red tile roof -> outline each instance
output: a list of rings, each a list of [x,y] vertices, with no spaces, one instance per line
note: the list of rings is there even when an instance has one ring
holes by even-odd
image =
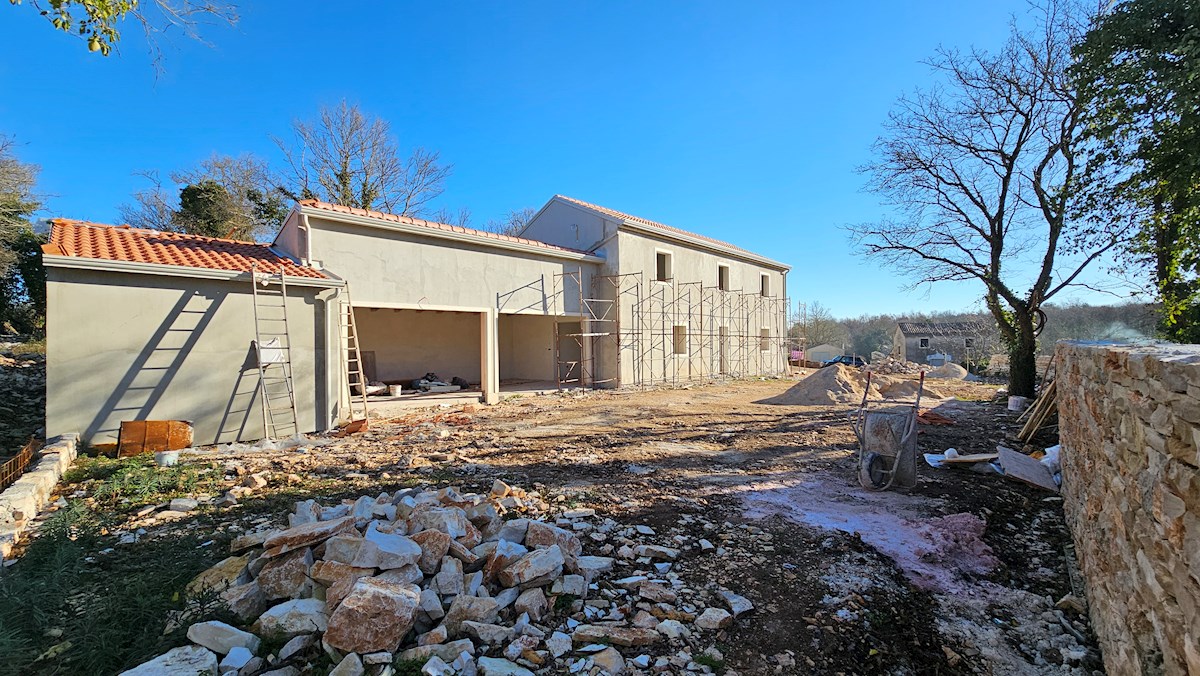
[[[682,235],[702,240],[717,246],[759,258],[763,257],[729,243],[661,223],[653,221],[563,195],[555,195],[556,198],[602,213],[610,217],[624,221],[628,221],[664,231],[669,234]]]
[[[157,264],[194,268],[243,272],[250,272],[254,263],[259,271],[272,274],[282,269],[287,276],[325,279],[326,275],[318,270],[301,265],[275,252],[266,244],[134,228],[127,226],[114,226],[69,219],[53,219],[49,244],[43,246],[44,253],[102,260]]]
[[[549,250],[592,255],[584,251],[555,245],[540,241],[458,226],[411,217],[329,203],[313,199],[299,201],[302,206],[336,213],[351,214],[410,225],[414,225],[449,232],[475,235],[499,241],[513,242],[537,247]]]

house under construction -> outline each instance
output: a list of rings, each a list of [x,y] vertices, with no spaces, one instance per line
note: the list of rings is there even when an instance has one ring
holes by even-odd
[[[467,381],[483,403],[495,403],[507,391],[569,387],[641,387],[701,380],[782,374],[786,369],[786,265],[720,241],[563,196],[555,196],[516,237],[314,201],[299,202],[271,246],[57,219],[43,257],[47,270],[47,434],[77,432],[92,443],[114,442],[122,421],[191,419],[197,444],[276,437],[327,429],[367,414],[362,382],[406,385],[430,372]]]

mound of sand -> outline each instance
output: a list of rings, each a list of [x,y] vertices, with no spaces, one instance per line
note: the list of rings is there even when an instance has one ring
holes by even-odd
[[[928,372],[927,375],[928,378],[939,378],[961,380],[967,376],[968,371],[960,365],[953,363],[947,363]]]
[[[862,399],[864,390],[861,374],[856,370],[841,364],[820,369],[802,380],[782,394],[763,400],[759,403],[778,405],[823,406],[845,404],[858,404]],[[872,383],[873,396],[876,386]]]

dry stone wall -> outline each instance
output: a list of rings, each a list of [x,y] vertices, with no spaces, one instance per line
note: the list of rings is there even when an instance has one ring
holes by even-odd
[[[1156,345],[1121,346],[1060,341],[1057,347],[1064,503],[1086,584],[1092,622],[1100,641],[1108,674],[1200,674],[1200,391],[1200,346]]]

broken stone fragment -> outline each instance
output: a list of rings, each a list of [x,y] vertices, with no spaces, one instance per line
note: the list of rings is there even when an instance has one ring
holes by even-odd
[[[454,661],[462,652],[475,653],[475,647],[471,640],[465,638],[446,643],[421,646],[414,647],[401,652],[395,659],[400,662],[415,661],[424,662],[434,655],[445,661]]]
[[[419,507],[409,515],[408,521],[410,532],[417,532],[423,530],[438,530],[456,539],[467,535],[467,528],[469,524],[463,511],[457,508]]]
[[[189,645],[172,649],[162,655],[132,669],[122,672],[119,676],[218,676],[218,658],[212,651],[200,646]]]
[[[373,567],[385,570],[402,567],[411,564],[416,564],[422,553],[421,548],[414,542],[403,535],[384,533],[378,530],[375,522],[372,522],[364,534],[365,542],[358,555],[352,563],[357,567]],[[373,544],[373,552],[367,553]]]
[[[533,672],[512,662],[502,658],[480,657],[478,660],[478,666],[483,676],[533,676]]]
[[[259,616],[252,629],[258,635],[280,634],[285,637],[290,637],[305,633],[326,631],[328,620],[325,602],[317,599],[298,599],[284,602],[268,609]]]
[[[421,571],[427,575],[431,575],[437,572],[439,563],[447,555],[452,539],[449,535],[437,530],[425,530],[412,535],[410,539],[420,547],[421,554],[417,564]]]
[[[434,621],[441,619],[445,614],[439,597],[436,591],[432,589],[426,589],[421,591],[419,604],[421,609]]]
[[[266,530],[247,533],[234,538],[230,544],[230,552],[236,554],[252,548],[261,546],[267,539],[280,531]]]
[[[626,671],[626,667],[625,660],[617,650],[611,647],[608,647],[592,656],[593,663],[603,671],[611,676],[623,676]]]
[[[537,637],[529,635],[520,635],[513,640],[504,649],[503,654],[505,658],[514,661],[518,660],[524,653],[536,649],[540,641]]]
[[[463,565],[457,558],[445,557],[442,561],[441,569],[434,578],[434,584],[441,596],[461,595],[464,590]]]
[[[661,639],[661,635],[654,629],[628,628],[605,625],[584,624],[577,627],[571,636],[574,643],[602,643],[629,647],[636,646],[650,645]]]
[[[363,664],[361,659],[356,653],[349,653],[342,659],[334,669],[329,672],[329,676],[361,676],[365,673]]]
[[[542,589],[536,587],[521,592],[514,603],[514,610],[518,613],[526,613],[532,621],[537,622],[545,615],[548,609],[548,601]]]
[[[422,581],[424,576],[417,566],[412,564],[401,567],[384,571],[373,577],[378,580],[395,583],[406,584],[418,583]]]
[[[722,609],[709,607],[705,609],[695,620],[696,626],[707,630],[715,630],[727,627],[732,623],[733,617],[730,613]]]
[[[661,634],[671,639],[677,639],[681,637],[688,637],[692,634],[689,629],[679,621],[672,619],[666,619],[656,624],[655,629]]]
[[[680,550],[656,545],[639,545],[635,550],[635,555],[639,557],[645,557],[665,561],[674,561],[679,557]]]
[[[578,537],[570,531],[537,521],[531,521],[527,529],[524,544],[530,549],[546,547],[557,545],[562,552],[566,569],[570,571],[578,570],[577,560],[582,553],[582,546]]]
[[[496,601],[500,610],[506,608],[514,603],[522,592],[516,588],[505,588],[499,592],[493,597]]]
[[[240,646],[234,646],[221,660],[218,667],[221,673],[236,672],[247,665],[254,657],[253,653],[247,648]]]
[[[579,556],[577,562],[580,574],[584,576],[588,583],[593,581],[603,574],[611,572],[614,568],[615,562],[613,558],[601,556]]]
[[[509,541],[521,544],[525,542],[528,527],[530,523],[530,519],[515,519],[504,522],[504,523],[497,535],[497,539],[501,541]]]
[[[497,604],[494,599],[459,595],[452,603],[444,618],[444,623],[450,635],[457,637],[462,633],[462,622],[469,621],[488,623],[493,623],[497,620],[498,614]]]
[[[339,562],[322,560],[317,562],[311,567],[310,574],[313,580],[327,587],[325,598],[329,611],[334,610],[341,601],[351,590],[357,581],[365,577],[371,577],[376,571],[372,568],[358,568]]]
[[[228,557],[198,575],[186,587],[187,594],[191,596],[197,595],[209,590],[214,590],[219,592],[240,584],[244,584],[250,581],[247,565],[252,557],[250,553],[240,556]]]
[[[314,644],[316,640],[315,634],[304,634],[291,638],[278,652],[278,657],[279,661],[284,661],[295,655],[300,653],[306,650]]]
[[[394,652],[414,624],[419,600],[419,589],[414,586],[389,583],[367,578],[356,582],[352,589],[329,618],[328,626],[323,638],[328,645],[342,652],[365,653],[383,651]]]
[[[190,498],[175,498],[170,501],[169,506],[170,511],[186,513],[191,511],[197,508],[199,504],[198,500]]]
[[[231,587],[221,593],[221,598],[231,612],[241,620],[246,622],[253,621],[267,609],[267,600],[256,581],[252,581],[248,583]]]
[[[677,594],[673,591],[655,583],[645,582],[638,588],[641,598],[657,603],[674,603],[677,598]]]
[[[466,635],[476,638],[484,645],[500,645],[511,641],[515,635],[513,629],[496,624],[464,620],[461,624],[462,630]]]
[[[488,583],[494,582],[501,571],[521,557],[527,554],[529,550],[524,546],[518,543],[506,540],[500,540],[489,555],[483,568],[483,579]]]
[[[226,655],[232,649],[239,646],[247,649],[252,653],[257,651],[260,642],[258,637],[253,634],[246,632],[220,621],[208,621],[192,624],[187,631],[187,636],[189,640],[221,655]]]
[[[301,598],[311,594],[311,581],[309,575],[314,560],[310,548],[296,550],[268,560],[255,579],[268,601],[286,598]]]
[[[501,584],[507,587],[546,584],[550,582],[562,572],[565,560],[560,547],[556,544],[545,549],[538,549],[531,551],[514,562],[500,572],[498,578]]]
[[[329,521],[306,523],[275,534],[264,541],[265,556],[277,556],[285,553],[317,544],[335,535],[354,530],[354,520],[351,516]]]
[[[546,647],[555,658],[560,657],[570,651],[572,647],[571,637],[564,633],[556,631],[546,640]]]
[[[744,597],[726,590],[721,590],[717,593],[725,602],[735,618],[754,609],[753,603]]]
[[[448,631],[443,623],[416,638],[419,646],[440,644],[445,643],[448,638]]]
[[[354,532],[336,535],[325,541],[322,559],[330,561],[351,565],[357,556],[363,544],[364,540],[358,532]]]
[[[422,666],[421,671],[422,676],[454,676],[456,670],[448,664],[442,659],[436,655],[432,657]]]

